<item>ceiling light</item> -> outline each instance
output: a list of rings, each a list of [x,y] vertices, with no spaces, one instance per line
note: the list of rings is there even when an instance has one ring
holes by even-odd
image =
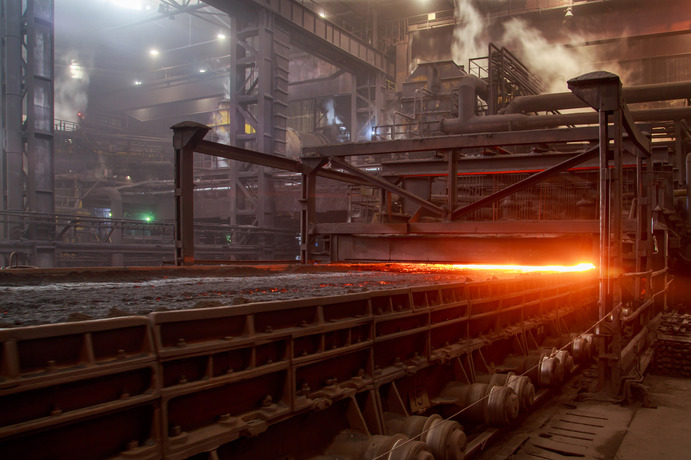
[[[326,18],[326,15],[324,11],[320,11],[319,14],[320,17],[322,18]]]
[[[225,39],[226,37],[226,36],[223,32],[219,32],[217,36],[218,39]]]
[[[436,19],[436,13],[432,12],[434,13],[428,13],[428,21],[432,21]]]
[[[134,83],[135,86],[139,86],[142,85],[142,81],[138,80],[135,80]]]
[[[571,7],[569,6],[566,11],[565,16],[566,17],[573,17],[573,12]]]
[[[205,73],[206,71],[206,69],[204,68],[200,68],[199,71],[201,73]]]
[[[154,48],[153,48],[149,50],[149,54],[152,56],[156,56],[160,54],[158,50]]]

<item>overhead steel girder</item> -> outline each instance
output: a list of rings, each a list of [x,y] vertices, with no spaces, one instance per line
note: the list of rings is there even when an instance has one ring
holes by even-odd
[[[300,161],[274,155],[268,154],[233,146],[202,140],[195,148],[196,152],[217,156],[224,158],[287,171],[291,172],[302,173],[310,168]],[[319,168],[316,173],[319,177],[360,185],[369,185],[368,181],[350,174]]]
[[[532,173],[539,172],[552,167],[576,155],[575,153],[555,152],[545,153],[469,157],[463,157],[457,160],[457,171],[459,176],[467,175],[513,173]],[[396,160],[382,162],[382,177],[428,176],[448,176],[448,162],[441,159],[428,158],[417,160]],[[596,170],[600,167],[596,158],[584,162],[574,169],[589,169]],[[636,156],[625,151],[624,166],[636,166]]]
[[[513,235],[517,236],[538,234],[542,235],[579,234],[597,234],[599,230],[599,224],[598,220],[533,221],[515,220],[511,221],[504,220],[500,221],[463,221],[459,222],[411,223],[317,223],[314,230],[316,234],[330,234],[395,235],[461,235],[465,234],[488,235]]]
[[[516,145],[528,145],[548,143],[585,141],[598,141],[598,127],[583,127],[581,128],[570,128],[513,132],[484,133],[395,140],[391,141],[377,141],[358,143],[351,143],[314,147],[304,149],[303,156],[320,155],[331,157],[356,156],[410,152],[501,146]]]
[[[408,191],[391,183],[385,179],[375,176],[364,171],[357,167],[353,166],[338,158],[333,157],[329,159],[333,166],[346,170],[358,177],[368,181],[372,185],[379,187],[390,192],[398,194],[433,212],[438,215],[443,216],[447,214],[446,210]]]
[[[237,13],[237,7],[263,8],[275,14],[280,21],[280,25],[289,29],[291,37],[291,41],[301,45],[304,49],[329,61],[352,70],[377,70],[390,76],[394,75],[394,65],[383,53],[363,40],[333,24],[313,11],[294,0],[207,0],[206,3],[232,16]]]
[[[149,87],[145,85],[124,91],[117,91],[100,97],[92,110],[107,112],[117,112],[121,111],[141,121],[150,121],[169,118],[175,113],[202,113],[218,110],[218,100],[224,96],[223,83],[225,77],[221,75],[210,75],[208,72],[202,76],[191,77],[189,81],[171,86],[161,87]]]
[[[560,173],[580,164],[585,161],[597,156],[599,152],[599,146],[596,146],[557,165],[528,177],[493,194],[487,196],[469,205],[455,209],[451,216],[453,220],[481,208],[528,187]]]

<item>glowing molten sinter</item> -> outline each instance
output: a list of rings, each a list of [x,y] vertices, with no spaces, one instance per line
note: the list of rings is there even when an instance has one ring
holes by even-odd
[[[571,266],[553,265],[536,266],[528,265],[520,265],[466,264],[454,264],[446,265],[449,269],[458,270],[499,270],[511,272],[527,273],[534,272],[578,272],[591,270],[596,267],[591,263],[581,263],[576,265]],[[444,266],[444,264],[439,265]]]

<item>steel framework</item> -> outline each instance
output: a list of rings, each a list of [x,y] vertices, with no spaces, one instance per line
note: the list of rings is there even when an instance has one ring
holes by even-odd
[[[2,57],[0,77],[2,81],[2,109],[0,135],[2,142],[2,160],[0,164],[0,211],[26,211],[38,213],[54,213],[53,158],[53,51],[54,35],[53,0],[30,0],[24,3],[20,0],[3,0],[2,5]],[[5,225],[0,228],[0,239],[26,239],[34,242],[32,246],[31,264],[43,267],[55,266],[55,248],[51,243],[55,230],[52,224]]]

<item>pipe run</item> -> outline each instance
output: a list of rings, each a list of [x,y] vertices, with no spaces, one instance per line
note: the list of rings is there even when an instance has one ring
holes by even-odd
[[[519,96],[513,99],[505,109],[505,114],[544,112],[586,107],[586,103],[570,92],[523,96]],[[627,104],[669,100],[686,99],[691,93],[691,81],[635,86],[622,88],[622,98]]]
[[[469,134],[485,132],[501,132],[556,128],[562,126],[585,125],[598,124],[600,115],[596,112],[585,112],[569,114],[534,116],[514,113],[505,115],[475,116],[464,119],[460,118],[444,119],[440,120],[440,130],[446,134]],[[691,119],[691,107],[681,107],[683,108],[657,109],[631,111],[632,118],[637,122],[660,121],[687,119]]]

